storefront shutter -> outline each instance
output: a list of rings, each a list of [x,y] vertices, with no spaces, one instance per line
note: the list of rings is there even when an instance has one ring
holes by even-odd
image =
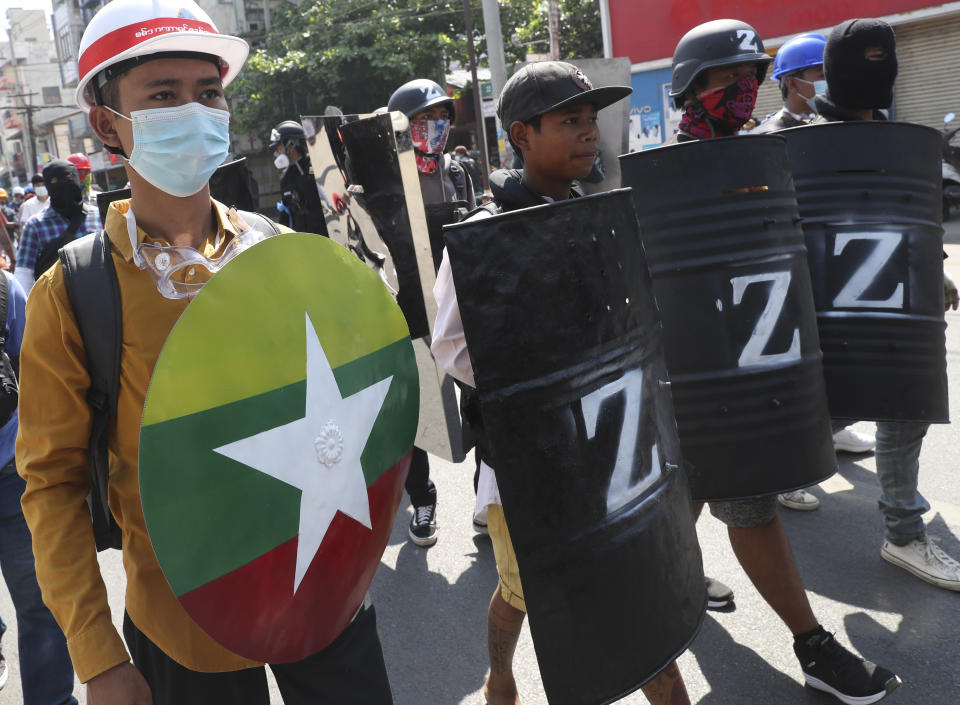
[[[924,124],[938,129],[942,128],[944,115],[952,111],[960,116],[960,14],[947,17],[938,17],[915,23],[895,26],[899,71],[896,83],[892,117],[897,120]]]

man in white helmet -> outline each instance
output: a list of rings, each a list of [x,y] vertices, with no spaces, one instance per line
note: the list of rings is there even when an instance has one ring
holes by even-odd
[[[157,257],[151,265],[140,252],[146,247],[192,249],[197,257],[215,257],[245,230],[226,207],[210,198],[208,180],[229,151],[228,110],[224,89],[245,62],[249,48],[243,39],[220,34],[206,13],[193,0],[112,0],[88,24],[80,48],[77,99],[105,147],[124,158],[133,198],[111,204],[104,225],[118,284],[123,328],[117,416],[108,431],[110,452],[109,506],[122,532],[123,556],[127,579],[123,639],[114,627],[99,570],[85,497],[88,493],[91,411],[85,394],[91,384],[83,342],[59,262],[37,280],[29,306],[30,321],[22,355],[18,467],[27,484],[22,508],[33,533],[37,572],[44,598],[63,629],[76,673],[86,685],[88,705],[269,704],[267,682],[262,665],[226,650],[192,620],[164,579],[148,535],[140,499],[138,453],[140,420],[147,387],[164,341],[190,299],[169,296]],[[331,646],[299,662],[271,666],[286,703],[392,703],[372,606],[365,603]],[[199,287],[210,276],[202,266],[183,270],[185,283]]]

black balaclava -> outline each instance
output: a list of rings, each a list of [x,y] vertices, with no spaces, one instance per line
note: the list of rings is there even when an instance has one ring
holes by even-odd
[[[829,100],[839,106],[850,109],[880,109],[889,107],[893,100],[893,87],[898,69],[894,29],[885,22],[875,19],[850,19],[836,26],[831,32],[827,40],[824,52],[824,71],[828,86],[826,95]],[[877,47],[886,53],[882,59],[873,60],[866,58],[866,50]]]
[[[83,194],[77,170],[74,164],[65,160],[53,160],[44,167],[42,175],[50,200],[50,206],[58,213],[67,218],[71,218],[75,215],[82,212]]]

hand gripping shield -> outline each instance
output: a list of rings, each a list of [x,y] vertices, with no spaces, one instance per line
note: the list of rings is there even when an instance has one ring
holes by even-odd
[[[455,387],[452,379],[438,369],[429,351],[430,329],[437,309],[432,294],[435,276],[434,260],[438,261],[441,251],[432,250],[427,216],[421,194],[414,152],[408,131],[396,132],[389,113],[370,116],[350,115],[303,117],[309,152],[317,182],[333,206],[333,212],[326,218],[329,237],[346,247],[380,276],[394,295],[408,323],[420,371],[421,405],[416,446],[456,462],[463,460],[464,453]],[[451,209],[445,216],[453,219],[456,213]]]
[[[686,477],[682,469],[660,339],[660,327],[628,189],[463,222],[446,228],[447,247],[478,392],[487,459],[494,468],[517,558],[546,697],[554,705],[600,704],[622,697],[652,678],[686,648],[699,626],[705,606],[703,574]]]
[[[818,124],[779,133],[786,138],[807,248],[831,415],[837,418],[945,423],[949,422],[943,294],[943,241],[940,168],[941,134],[931,128],[907,123],[861,122]]]
[[[783,138],[763,135],[698,141],[620,156],[624,183],[632,187],[655,293],[663,320],[666,361],[671,375],[679,436],[696,500],[723,500],[770,494],[814,484],[831,475],[836,469],[806,253]]]

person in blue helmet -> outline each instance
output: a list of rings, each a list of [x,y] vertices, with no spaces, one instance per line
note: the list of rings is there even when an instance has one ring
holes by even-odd
[[[808,124],[816,117],[817,113],[814,101],[816,95],[825,93],[826,89],[823,67],[823,56],[826,40],[823,35],[811,33],[797,36],[783,44],[776,55],[772,77],[778,81],[783,99],[783,107],[777,112],[769,116],[758,126],[752,130],[750,134],[763,134]]]
[[[749,134],[764,134],[809,124],[817,119],[816,96],[825,94],[827,86],[823,67],[826,39],[822,34],[810,33],[794,37],[781,46],[775,58],[773,76],[779,83],[784,102],[781,110],[767,117],[759,126],[752,130]],[[848,427],[842,422],[835,422],[833,442],[836,452],[864,453],[872,451],[876,444],[874,437]],[[816,510],[820,505],[819,499],[807,490],[802,489],[778,495],[778,502],[789,509],[805,511]]]

